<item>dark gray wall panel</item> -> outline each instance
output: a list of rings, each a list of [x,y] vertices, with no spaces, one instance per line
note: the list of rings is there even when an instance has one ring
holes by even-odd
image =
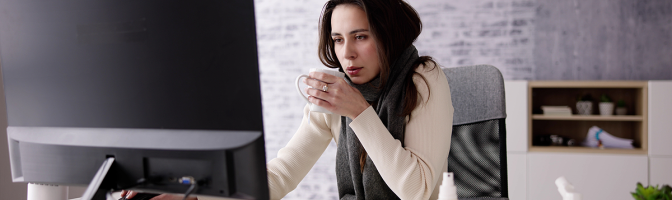
[[[672,79],[672,0],[626,0],[614,1],[592,0],[570,1],[544,0],[537,0],[537,10],[535,20],[536,25],[534,55],[535,69],[535,78],[539,80],[649,80]]]

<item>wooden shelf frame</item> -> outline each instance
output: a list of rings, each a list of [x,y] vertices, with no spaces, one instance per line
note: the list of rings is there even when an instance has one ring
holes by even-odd
[[[532,117],[533,120],[571,120],[594,121],[641,121],[645,118],[643,116],[633,115],[614,115],[610,116],[592,115],[581,115],[561,116],[557,116],[538,114],[533,114]]]
[[[648,81],[529,81],[529,88],[644,88],[648,87]]]
[[[555,152],[588,153],[625,154],[648,154],[648,81],[530,81],[528,84],[528,150],[531,152]],[[626,91],[626,96],[634,101],[629,106],[629,115],[614,115],[610,116],[590,115],[582,115],[560,116],[546,115],[534,113],[533,103],[535,104],[534,97],[533,92],[536,88],[537,92],[546,90],[546,93],[556,90],[573,91],[606,91],[610,92],[617,91]],[[623,134],[625,133],[618,133],[619,130],[614,131],[616,136],[624,135],[637,143],[639,147],[634,149],[601,149],[577,146],[570,147],[556,146],[533,146],[534,130],[533,126],[534,122],[540,123],[544,125],[550,125],[554,123],[573,124],[584,127],[591,122],[615,127],[622,126],[628,126],[630,130],[634,130],[635,133]],[[572,133],[575,139],[579,137],[583,139],[586,133]],[[597,105],[594,105],[594,110],[598,110]],[[538,126],[536,130],[540,129]]]
[[[529,152],[551,152],[574,153],[588,153],[611,154],[647,154],[647,151],[639,148],[635,149],[612,149],[608,148],[602,149],[588,147],[574,146],[570,147],[556,146],[534,146],[529,148]]]

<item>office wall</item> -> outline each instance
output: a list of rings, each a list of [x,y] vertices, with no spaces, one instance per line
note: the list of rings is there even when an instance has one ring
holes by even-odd
[[[536,0],[537,14],[535,18],[535,34],[534,61],[536,69],[534,78],[542,80],[672,80],[672,0],[572,0],[568,1],[548,0]]]

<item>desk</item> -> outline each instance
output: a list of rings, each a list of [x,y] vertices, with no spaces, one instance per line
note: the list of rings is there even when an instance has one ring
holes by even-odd
[[[483,197],[479,197],[477,198],[459,198],[459,200],[510,200],[507,198],[501,198]],[[217,197],[205,196],[198,196],[198,199],[201,200],[232,200],[234,199]],[[108,198],[107,200],[116,200],[120,199],[120,192],[116,192],[112,194],[112,198]],[[74,198],[76,199],[70,199],[73,200],[79,200],[79,198]]]
[[[236,200],[238,199],[225,198],[221,197],[217,197],[207,196],[197,195],[199,200]],[[112,197],[108,197],[107,200],[118,200],[121,198],[120,193],[121,192],[115,192],[110,196]],[[75,198],[73,199],[69,199],[72,200],[80,200],[80,198]],[[474,200],[476,200],[475,198]]]

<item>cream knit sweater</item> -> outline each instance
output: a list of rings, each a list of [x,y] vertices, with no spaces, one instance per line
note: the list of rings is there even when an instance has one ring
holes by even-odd
[[[405,136],[405,147],[402,147],[400,142],[392,137],[371,106],[364,111],[349,124],[366,150],[371,159],[376,165],[383,179],[394,192],[402,199],[437,199],[438,189],[442,178],[441,174],[447,170],[447,161],[449,150],[452,130],[453,110],[448,82],[440,67],[430,67],[420,66],[416,71],[426,78],[426,83],[416,74],[413,79],[420,94],[421,103],[412,112],[412,118],[407,122]],[[340,132],[341,116],[314,112],[309,115],[309,108],[307,105],[304,109],[304,117],[298,130],[285,147],[279,150],[278,156],[267,164],[270,193],[271,199],[280,199],[293,190],[309,171],[324,151],[332,139],[337,143]]]

